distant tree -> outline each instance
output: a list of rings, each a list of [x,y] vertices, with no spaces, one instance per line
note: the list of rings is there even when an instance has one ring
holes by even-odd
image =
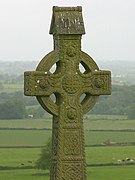
[[[91,113],[96,114],[100,114],[117,115],[125,115],[125,113],[127,109],[127,107],[130,107],[135,101],[135,85],[129,86],[120,86],[116,85],[111,89],[113,89],[112,94],[109,96],[101,96],[98,101],[94,107],[91,111]]]
[[[4,94],[3,100],[1,101],[0,106],[0,119],[20,119],[24,118],[25,114],[26,114],[25,105],[22,94],[17,92],[16,94],[15,92],[15,94],[11,96],[11,94],[7,99],[6,95],[8,94]]]
[[[33,107],[27,108],[27,116],[31,115],[30,114],[34,116],[32,117],[36,119],[37,118],[41,118],[45,117],[45,113],[46,113],[44,109],[40,106],[37,106]]]
[[[4,87],[2,83],[0,81],[0,89],[3,89]]]
[[[135,121],[135,104],[133,104],[127,108],[127,113],[128,119],[134,119]]]
[[[42,149],[41,152],[39,159],[36,161],[36,168],[41,169],[50,170],[50,166],[51,156],[51,152],[52,142],[51,138],[50,138],[47,143],[45,148]]]
[[[39,104],[36,98],[34,97],[28,96],[26,96],[24,97],[26,106],[30,106],[39,105]]]

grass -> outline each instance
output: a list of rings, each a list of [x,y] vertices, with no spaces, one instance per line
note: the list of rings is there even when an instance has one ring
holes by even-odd
[[[49,180],[49,177],[48,172],[42,170],[38,170],[33,169],[29,170],[3,170],[5,171],[1,170],[0,173],[0,179],[3,180],[9,180],[7,179],[14,180],[25,180],[23,179],[28,180]]]
[[[135,130],[135,120],[86,120],[84,121],[85,129],[88,130],[109,130],[107,129],[112,130]]]
[[[90,168],[90,167],[87,169],[88,179],[93,180],[129,180],[134,180],[134,172],[135,166],[120,166],[118,167],[99,167],[93,168],[95,167]],[[15,180],[49,180],[49,177],[48,172],[42,170],[38,170],[32,169],[30,170],[8,170],[0,171],[0,179],[3,180],[8,180],[6,179]]]
[[[44,146],[49,137],[51,137],[51,131],[41,130],[0,130],[0,146]],[[135,140],[135,132],[100,132],[86,131],[85,134],[85,143],[86,145],[101,144],[109,139],[110,141],[115,142],[134,142]]]
[[[98,114],[93,114],[89,113],[91,114],[86,114],[85,117],[86,121],[87,119],[96,120],[104,120],[102,119],[111,120],[126,120],[127,118],[127,116],[125,115],[106,115],[100,114],[102,115]]]
[[[35,128],[39,129],[44,128],[51,128],[52,126],[52,122],[51,118],[47,118],[49,119],[28,119],[18,120],[20,119],[14,120],[0,120],[0,128]]]
[[[85,133],[85,141],[86,145],[99,144],[100,144],[108,140],[112,141],[113,142],[135,142],[135,132],[106,132],[102,131],[104,132],[87,131]]]
[[[88,168],[88,179],[93,180],[134,180],[135,178],[134,176],[135,174],[134,172],[135,166],[119,166],[117,167],[104,167]]]
[[[41,130],[0,130],[0,146],[40,146],[44,146],[49,137],[51,137],[51,131]],[[135,132],[104,132],[90,131],[86,131],[85,134],[85,143],[86,145],[101,144],[106,141],[109,140],[113,142],[135,142]]]
[[[135,159],[135,148],[132,146],[128,146],[124,147],[120,146],[121,147],[113,146],[115,147],[110,146],[112,147],[90,147],[86,148],[86,156],[87,164],[100,164],[113,163],[117,163],[119,159],[120,160],[124,159],[128,157],[129,158]],[[25,166],[33,166],[35,165],[35,161],[39,158],[41,152],[41,148],[1,148],[0,151],[0,166],[6,166],[19,167],[23,167],[21,166],[22,162]],[[27,162],[29,161],[32,161],[32,163]]]
[[[119,130],[127,130],[127,129],[131,130],[135,130],[135,120],[92,120],[88,119],[90,120],[84,120],[84,124],[85,130]],[[37,129],[44,128],[51,128],[52,126],[52,118],[50,117],[51,118],[41,119],[32,119],[14,120],[0,120],[0,128],[39,128]]]
[[[51,135],[51,131],[39,130],[0,130],[0,146],[41,146],[45,145],[46,142]]]
[[[0,146],[39,146],[45,145],[48,139],[51,135],[51,131],[39,130],[0,130]],[[106,146],[104,147],[86,147],[86,158],[88,164],[96,164],[115,163],[119,160],[125,159],[127,157],[135,159],[135,146]],[[35,162],[38,158],[41,152],[41,148],[0,148],[0,166],[22,167],[23,165],[26,166],[34,166]],[[134,173],[135,165],[129,166],[121,165],[123,166],[99,167],[88,167],[88,179],[95,180],[134,180]],[[135,132],[121,132],[91,131],[85,131],[85,138],[86,144],[99,144],[105,141],[109,140],[115,142],[134,142]],[[20,170],[0,170],[0,180],[8,180],[6,179],[15,180],[49,180],[48,172],[40,170],[30,169],[26,170],[22,169]],[[93,120],[85,120],[85,127],[89,130],[100,129],[104,130],[111,129],[115,130],[130,129],[135,129],[135,121],[125,120]],[[27,119],[25,120],[0,120],[0,127],[3,128],[51,128],[51,119],[41,120]],[[32,163],[27,162],[32,160]]]
[[[21,163],[22,164],[24,164],[24,166],[34,166],[35,164],[35,162],[38,158],[41,152],[41,149],[39,148],[18,148],[20,149],[16,148],[1,148],[0,151],[0,166],[5,166],[18,167],[22,167]],[[33,163],[29,163],[30,160]]]
[[[114,163],[118,163],[118,160],[120,160],[124,159],[128,157],[129,158],[135,159],[135,147],[133,146],[124,146],[126,147],[120,146],[107,146],[109,147],[105,146],[107,147],[92,147],[86,148],[86,154],[87,164],[99,164]]]

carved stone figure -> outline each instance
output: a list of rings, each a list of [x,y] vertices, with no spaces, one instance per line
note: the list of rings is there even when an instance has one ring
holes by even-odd
[[[53,7],[53,11],[50,34],[53,34],[54,44],[54,50],[45,56],[38,65],[36,71],[29,72],[25,72],[24,77],[24,91],[26,96],[36,96],[38,101],[44,109],[53,115],[52,136],[52,152],[51,167],[50,180],[86,180],[86,164],[85,157],[84,138],[83,119],[83,115],[89,111],[94,105],[100,95],[109,95],[111,92],[111,73],[108,71],[101,71],[92,58],[87,54],[81,50],[81,37],[85,32],[82,14],[82,7]],[[53,74],[50,70],[55,63],[57,68]],[[50,98],[53,93],[56,97],[56,103]],[[81,65],[84,69],[84,72],[81,71]]]

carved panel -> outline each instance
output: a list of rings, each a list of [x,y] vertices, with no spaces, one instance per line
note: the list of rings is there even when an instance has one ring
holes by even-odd
[[[34,71],[28,72],[30,71],[26,72],[25,71],[24,78],[25,78],[24,81],[25,81],[24,88],[25,95],[32,96],[46,96],[50,94],[51,93],[51,89],[52,85],[51,84],[51,80],[49,76],[50,75],[47,75],[43,72],[38,71]]]
[[[93,72],[87,75],[87,77],[83,77],[83,80],[82,80],[84,84],[84,87],[82,88],[83,92],[87,92],[91,94],[92,96],[97,95],[106,95],[111,93],[111,73],[108,71],[96,71],[98,72]]]
[[[78,91],[81,87],[81,82],[78,76],[76,75],[71,75],[73,74],[69,75],[68,75],[63,78],[62,82],[62,86],[65,91],[70,94],[73,94]]]
[[[68,163],[63,163],[62,176],[62,180],[84,180],[83,173],[83,168],[82,163],[76,162],[66,162]]]
[[[81,134],[79,130],[65,130],[64,135],[64,147],[63,145],[65,155],[79,155],[81,152],[81,140],[80,142],[81,138]]]

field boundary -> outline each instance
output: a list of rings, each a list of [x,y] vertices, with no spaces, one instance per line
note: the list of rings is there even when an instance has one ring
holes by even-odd
[[[21,167],[17,166],[13,167],[14,166],[0,166],[0,170],[12,170],[25,169],[36,169],[35,166],[19,166]]]
[[[10,128],[4,127],[6,128],[0,128],[0,130],[39,130],[52,131],[52,129],[50,128]]]
[[[97,129],[93,130],[95,129],[91,130],[87,130],[87,128],[85,131],[99,132],[135,132],[135,130],[131,129],[121,129],[117,130],[113,129],[99,129],[95,130]]]
[[[113,129],[92,129],[88,130],[90,129],[86,129],[83,131],[97,132],[135,132],[135,130],[131,129],[121,129],[117,130]],[[14,128],[2,127],[4,128],[0,128],[0,130],[36,130],[36,131],[40,130],[43,131],[41,130],[45,131],[43,130],[48,131],[52,131],[52,128]]]
[[[0,148],[45,148],[47,146],[0,146]]]
[[[111,163],[97,164],[87,164],[87,167],[95,167],[108,166],[124,166],[131,165],[135,165],[135,162],[129,162],[127,163]]]
[[[116,147],[121,146],[135,146],[135,142],[122,142],[113,144],[109,143],[111,144],[107,144],[101,143],[103,144],[97,144],[85,145],[85,147],[99,147],[114,146]],[[41,146],[35,146],[37,145],[33,146],[35,145],[31,146],[26,146],[28,145],[24,146],[0,146],[0,149],[4,148],[2,149],[7,148],[45,148],[46,146],[47,145]]]
[[[131,162],[133,163],[111,163],[97,164],[88,164],[85,166],[90,167],[96,167],[111,166],[124,166],[135,165],[135,162]],[[11,170],[26,169],[38,169],[34,166],[0,166],[0,170]]]

